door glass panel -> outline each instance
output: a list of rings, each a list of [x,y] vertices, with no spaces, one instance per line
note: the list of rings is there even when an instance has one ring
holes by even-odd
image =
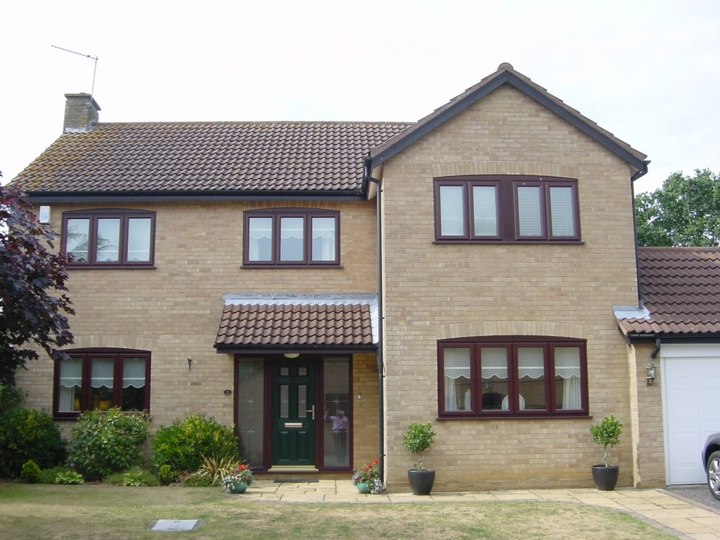
[[[351,431],[350,396],[350,368],[349,359],[344,357],[331,358],[324,359],[324,375],[323,400],[325,427],[323,441],[325,467],[350,467],[349,435]]]
[[[120,227],[120,218],[102,218],[97,220],[97,234],[96,257],[96,262],[115,262],[119,261]]]
[[[289,417],[289,385],[280,385],[280,418],[284,419]]]
[[[237,428],[240,438],[240,449],[241,455],[251,466],[259,466],[263,464],[264,417],[263,410],[265,397],[264,392],[264,371],[263,360],[259,358],[243,358],[238,361],[237,401],[238,407],[237,415],[238,421]]]
[[[307,385],[298,385],[298,418],[307,418]]]
[[[67,219],[66,251],[74,257],[75,262],[88,262],[89,238],[90,219],[86,218]]]

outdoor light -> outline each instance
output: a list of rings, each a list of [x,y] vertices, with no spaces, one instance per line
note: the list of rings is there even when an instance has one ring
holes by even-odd
[[[285,357],[289,359],[295,359],[299,357],[299,353],[285,353],[284,356]]]
[[[646,377],[647,385],[651,385],[654,381],[656,377],[657,373],[656,371],[656,367],[653,363],[649,363],[647,367],[646,373]]]

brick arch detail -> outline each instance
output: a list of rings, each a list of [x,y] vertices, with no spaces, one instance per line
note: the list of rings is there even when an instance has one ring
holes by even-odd
[[[483,162],[462,161],[449,163],[437,163],[432,165],[432,172],[434,177],[479,175],[517,175],[540,176],[551,176],[569,178],[578,178],[580,173],[578,166],[548,162],[495,161]]]
[[[438,340],[478,336],[497,336],[501,335],[532,336],[553,336],[583,339],[588,339],[587,330],[581,325],[559,322],[531,321],[475,321],[462,323],[443,325],[439,327]]]

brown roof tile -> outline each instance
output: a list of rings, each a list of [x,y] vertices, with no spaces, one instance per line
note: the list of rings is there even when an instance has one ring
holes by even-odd
[[[373,306],[370,302],[350,298],[340,301],[315,297],[306,303],[300,295],[294,298],[253,299],[249,297],[227,301],[222,314],[215,344],[217,349],[267,347],[274,346],[283,347],[288,346],[305,347],[326,346],[343,347],[372,347],[375,342],[373,328]]]
[[[620,328],[627,334],[680,334],[689,335],[720,334],[720,248],[639,248],[638,260],[641,288],[645,306],[649,313],[649,318],[635,317],[623,318],[619,320]]]
[[[13,180],[29,193],[97,193],[146,194],[156,192],[223,192],[304,191],[357,192],[361,188],[363,176],[363,158],[370,149],[407,128],[408,123],[336,122],[226,122],[146,123],[102,123],[86,133],[65,133]]]

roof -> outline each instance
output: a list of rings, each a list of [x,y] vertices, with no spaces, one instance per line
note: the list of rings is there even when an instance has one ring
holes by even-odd
[[[377,342],[377,300],[375,294],[357,295],[248,294],[244,295],[224,295],[224,307],[214,347],[223,351],[234,350],[272,348],[374,348]]]
[[[667,336],[700,337],[720,333],[720,247],[690,248],[685,247],[661,248],[643,247],[638,249],[638,266],[642,296],[647,313],[643,318],[642,314],[619,316],[618,322],[622,331],[627,335],[660,337]]]
[[[230,194],[247,195],[266,193],[357,195],[361,192],[363,179],[363,157],[370,149],[407,128],[409,123],[373,122],[212,122],[162,123],[143,122],[139,123],[101,123],[87,132],[65,133],[15,178],[14,183],[36,198],[42,196],[102,194],[106,195],[211,194]]]
[[[408,129],[383,142],[371,151],[371,167],[374,168],[380,165],[426,134],[472,105],[504,84],[510,85],[530,97],[579,129],[627,162],[637,171],[634,178],[641,176],[647,172],[647,156],[616,137],[576,110],[572,108],[527,77],[518,72],[508,63],[501,63],[498,70],[416,123]]]

